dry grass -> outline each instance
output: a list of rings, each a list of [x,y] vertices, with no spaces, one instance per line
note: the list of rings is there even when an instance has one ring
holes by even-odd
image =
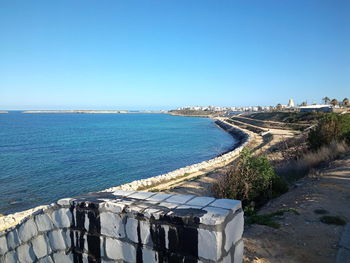
[[[303,152],[298,158],[294,159],[290,159],[285,162],[282,162],[276,165],[276,170],[277,174],[284,177],[290,182],[292,182],[306,175],[315,168],[323,166],[349,152],[350,148],[346,142],[343,141],[339,142],[333,142],[327,146],[323,146],[319,149],[315,151],[310,151],[304,152],[303,148]]]

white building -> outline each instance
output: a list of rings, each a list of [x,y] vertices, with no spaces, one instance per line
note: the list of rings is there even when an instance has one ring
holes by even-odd
[[[288,106],[286,107],[290,108],[294,108],[295,106],[294,100],[293,99],[289,99]]]

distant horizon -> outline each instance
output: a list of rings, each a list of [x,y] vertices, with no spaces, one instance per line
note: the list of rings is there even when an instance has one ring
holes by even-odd
[[[93,110],[100,111],[165,111],[174,110],[178,108],[192,106],[205,106],[228,107],[239,107],[237,108],[246,107],[253,107],[260,106],[264,107],[269,106],[276,106],[277,104],[288,105],[288,100],[285,102],[279,102],[275,104],[271,105],[265,105],[261,104],[253,105],[245,105],[241,106],[233,105],[216,105],[212,104],[204,105],[206,104],[198,105],[193,104],[191,105],[186,105],[170,107],[165,106],[159,107],[153,107],[151,106],[143,108],[134,106],[128,107],[118,107],[114,106],[108,107],[98,107],[100,106],[92,107],[87,106],[83,107],[36,107],[10,108],[0,108],[0,111],[71,111],[69,110],[76,111],[80,110],[93,111]],[[319,101],[315,101],[310,102],[306,100],[298,102],[294,100],[295,106],[300,105],[303,101],[307,102],[307,105],[318,104],[324,104],[321,98]],[[347,97],[342,98],[334,98],[340,101]],[[333,96],[328,98],[333,99]]]

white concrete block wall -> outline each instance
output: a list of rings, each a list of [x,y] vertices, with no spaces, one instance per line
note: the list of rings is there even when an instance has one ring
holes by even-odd
[[[243,227],[243,214],[240,201],[205,197],[197,197],[190,195],[178,195],[129,191],[94,193],[74,199],[63,199],[33,214],[25,219],[18,225],[0,233],[0,262],[50,262],[147,262],[201,262],[205,263],[220,262],[242,263],[243,245],[242,239]]]

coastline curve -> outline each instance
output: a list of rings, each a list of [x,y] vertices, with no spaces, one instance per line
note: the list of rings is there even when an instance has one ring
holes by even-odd
[[[234,125],[227,122],[222,118],[216,118],[215,124],[220,128],[227,132],[231,135],[239,140],[239,142],[234,149],[217,157],[187,166],[177,169],[167,173],[152,177],[133,181],[132,182],[109,188],[103,190],[100,192],[107,192],[121,190],[135,190],[133,191],[141,190],[146,191],[152,187],[164,183],[183,177],[187,174],[195,173],[195,172],[215,166],[223,166],[233,161],[239,154],[248,143],[250,141],[251,137],[250,133]]]
[[[109,188],[99,191],[100,192],[114,192],[118,190],[148,191],[152,186],[158,185],[182,178],[186,174],[194,173],[204,169],[216,166],[223,166],[233,161],[248,143],[251,139],[251,134],[247,131],[227,122],[222,118],[216,118],[215,124],[220,128],[227,132],[239,140],[237,147],[230,151],[214,158],[198,163],[177,169],[168,173],[144,179],[133,181],[129,183]],[[3,231],[18,224],[30,215],[46,207],[42,205],[30,209],[2,216],[0,216],[0,231]]]

